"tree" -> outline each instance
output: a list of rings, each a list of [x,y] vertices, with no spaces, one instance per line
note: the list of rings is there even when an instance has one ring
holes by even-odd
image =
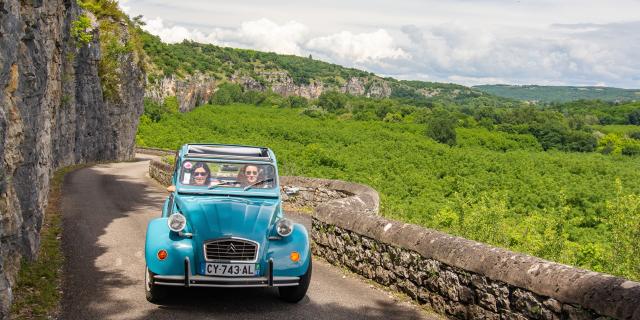
[[[455,128],[456,128],[457,120],[456,118],[444,109],[439,109],[434,112],[432,116],[427,122],[426,135],[440,143],[446,144],[452,146],[456,144],[456,140],[457,138]]]
[[[402,122],[403,118],[401,113],[397,112],[391,112],[387,113],[383,120],[385,122],[390,122],[397,123]]]
[[[640,125],[640,109],[636,109],[628,115],[628,123],[634,125]]]
[[[347,100],[345,95],[335,91],[328,91],[323,93],[319,96],[319,100],[318,102],[319,106],[326,110],[330,112],[334,112],[343,110],[345,108]]]
[[[593,152],[597,145],[597,140],[592,133],[581,131],[571,131],[566,138],[565,149],[569,151],[588,152]]]
[[[293,95],[288,97],[288,101],[291,108],[303,108],[307,106],[308,105],[308,101],[306,98],[299,96],[293,96]]]
[[[241,86],[237,84],[227,83],[222,83],[218,88],[218,89],[212,98],[212,104],[221,105],[227,105],[236,102],[243,102],[243,97],[242,90]]]

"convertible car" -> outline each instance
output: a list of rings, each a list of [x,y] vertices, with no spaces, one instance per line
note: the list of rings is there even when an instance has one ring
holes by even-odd
[[[171,287],[277,287],[281,299],[290,302],[298,302],[305,296],[311,279],[312,265],[308,234],[303,226],[284,217],[282,210],[276,157],[270,149],[263,147],[209,144],[188,144],[181,147],[177,153],[171,187],[167,188],[170,194],[164,204],[161,217],[151,220],[147,228],[145,248],[146,269],[145,276],[145,289],[147,301],[159,304],[166,296]]]

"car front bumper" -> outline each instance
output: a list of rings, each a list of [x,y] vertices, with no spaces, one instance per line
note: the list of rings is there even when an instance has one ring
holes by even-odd
[[[186,278],[183,276],[168,276],[154,275],[154,285],[176,286],[197,287],[268,287],[272,286],[276,287],[285,286],[297,286],[299,283],[299,277],[274,277],[271,285],[270,286],[268,277],[245,277],[241,278],[219,277],[195,275]]]
[[[280,276],[273,276],[273,260],[269,260],[266,277],[217,277],[213,276],[191,275],[190,259],[185,257],[184,264],[184,275],[153,275],[153,283],[156,285],[194,287],[273,287],[294,286],[299,285],[300,277]]]

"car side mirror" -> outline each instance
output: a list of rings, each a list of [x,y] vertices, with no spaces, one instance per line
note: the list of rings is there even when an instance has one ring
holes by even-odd
[[[175,192],[176,188],[175,185],[171,185],[166,188],[167,192],[171,193]]]

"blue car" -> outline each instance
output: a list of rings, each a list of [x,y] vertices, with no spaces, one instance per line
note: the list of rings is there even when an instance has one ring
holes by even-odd
[[[164,204],[161,217],[151,220],[147,228],[145,248],[146,269],[145,278],[146,299],[157,304],[164,299],[171,287],[278,287],[280,298],[289,302],[298,302],[305,296],[311,279],[312,265],[308,233],[304,226],[283,217],[276,157],[270,148],[235,145],[199,144],[188,144],[181,147],[177,154],[169,197]]]

